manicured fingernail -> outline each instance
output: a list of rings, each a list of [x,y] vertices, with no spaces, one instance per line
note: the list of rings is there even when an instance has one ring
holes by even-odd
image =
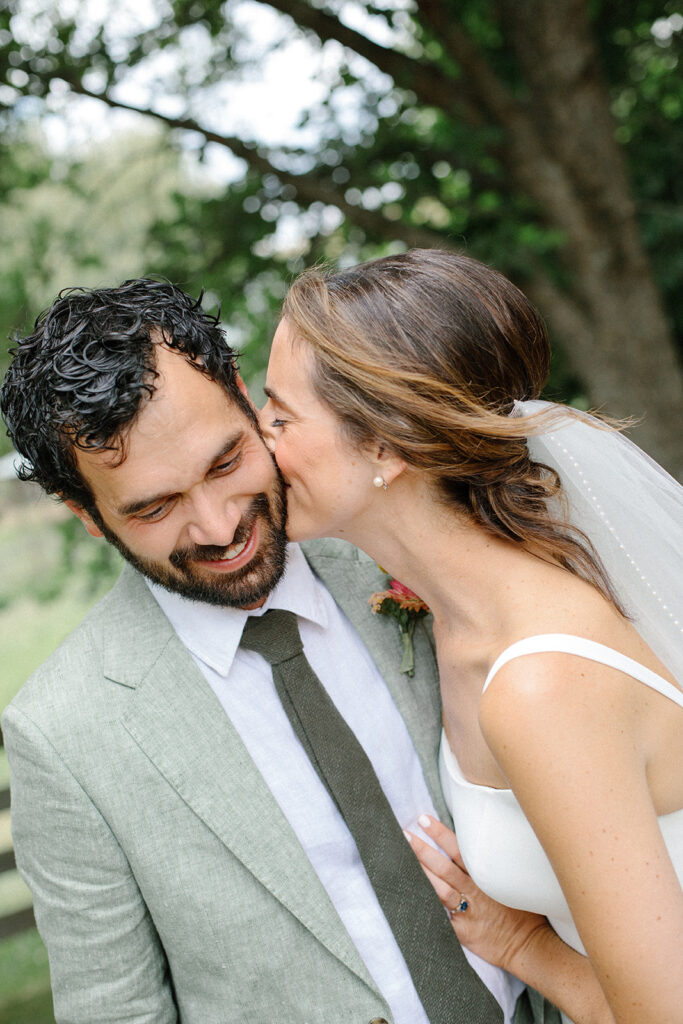
[[[410,843],[412,842],[412,838],[411,834],[407,831],[406,830],[402,830],[405,837],[408,841]]]
[[[431,822],[430,818],[426,815],[421,815],[418,819],[418,823],[421,827],[426,829],[431,826]]]

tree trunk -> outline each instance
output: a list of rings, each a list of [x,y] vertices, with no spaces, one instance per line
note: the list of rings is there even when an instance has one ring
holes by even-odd
[[[571,273],[570,294],[561,295],[547,282],[534,284],[535,299],[564,345],[575,372],[589,385],[591,402],[609,415],[643,417],[631,436],[674,475],[683,480],[683,446],[680,442],[680,425],[683,408],[683,374],[660,297],[640,237],[623,154],[615,138],[615,128],[582,0],[501,0],[505,20],[529,89],[526,110],[510,119],[507,140],[510,167],[520,187],[536,198],[549,223],[564,230],[567,243],[562,257]]]
[[[629,432],[629,436],[679,480],[683,481],[683,454],[681,442],[681,411],[683,407],[683,391],[680,368],[670,342],[667,324],[654,322],[659,307],[658,294],[648,294],[649,281],[641,279],[612,282],[605,290],[599,308],[594,304],[590,310],[583,310],[572,300],[558,292],[545,277],[538,276],[525,288],[532,300],[543,312],[554,334],[560,339],[571,366],[581,380],[590,383],[589,396],[593,407],[609,415],[640,419]]]

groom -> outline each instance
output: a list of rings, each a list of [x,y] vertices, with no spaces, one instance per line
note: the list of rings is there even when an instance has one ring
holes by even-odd
[[[2,389],[2,409],[15,445],[26,461],[24,475],[63,499],[93,536],[104,536],[129,562],[115,587],[30,680],[6,711],[2,722],[11,766],[13,831],[18,866],[33,892],[36,918],[49,953],[56,1019],[79,1024],[123,1021],[196,1024],[428,1023],[426,1014],[345,824],[288,723],[263,657],[239,646],[247,614],[282,607],[296,613],[307,658],[365,748],[401,826],[417,830],[416,817],[425,811],[445,817],[436,764],[440,727],[438,686],[430,637],[419,625],[415,637],[415,679],[398,674],[399,647],[392,622],[371,615],[367,598],[383,584],[375,563],[341,542],[318,542],[302,550],[286,544],[284,491],[218,323],[188,296],[167,283],[137,279],[114,289],[67,292],[37,321],[35,331],[19,343]],[[463,959],[458,966],[469,995],[459,1003],[460,977],[454,978],[453,1023],[503,1021],[490,992],[507,1007],[504,1021],[545,1021],[542,1000],[524,993],[514,1011],[520,984],[482,961],[473,961],[481,981]]]

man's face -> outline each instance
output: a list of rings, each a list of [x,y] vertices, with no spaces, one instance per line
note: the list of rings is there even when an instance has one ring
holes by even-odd
[[[162,586],[192,599],[220,605],[248,607],[261,603],[283,573],[286,545],[284,488],[272,459],[252,424],[221,387],[191,366],[182,355],[160,344],[157,349],[157,382],[152,400],[145,402],[125,441],[126,459],[117,466],[117,452],[77,452],[77,464],[93,495],[101,521],[95,522],[84,510],[69,504],[94,536],[106,536],[139,571]]]

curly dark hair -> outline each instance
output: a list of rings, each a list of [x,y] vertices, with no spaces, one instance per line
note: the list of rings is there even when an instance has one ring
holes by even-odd
[[[46,492],[75,502],[91,513],[97,512],[93,495],[78,470],[74,450],[116,450],[124,461],[126,436],[145,402],[154,392],[157,373],[155,350],[159,340],[181,353],[202,373],[220,385],[254,423],[254,411],[237,387],[235,356],[216,317],[201,309],[202,294],[197,301],[167,281],[143,278],[126,281],[118,288],[63,290],[50,308],[39,315],[30,336],[14,338],[13,359],[0,389],[0,406],[11,440],[25,461],[19,472],[20,479],[38,482]]]

